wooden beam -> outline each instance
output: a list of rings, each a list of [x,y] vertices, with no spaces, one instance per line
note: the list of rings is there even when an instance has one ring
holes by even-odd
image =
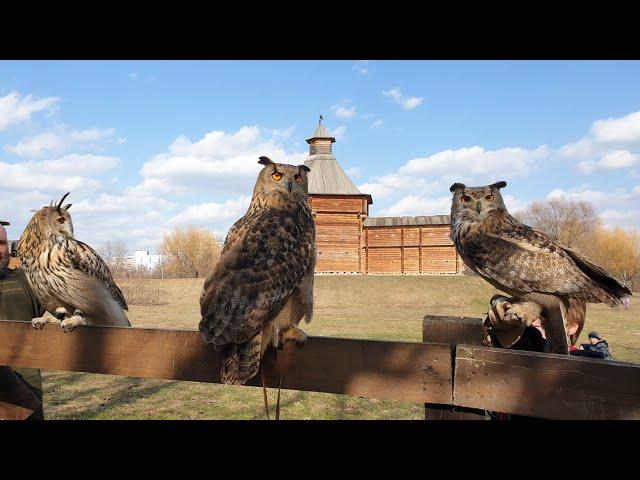
[[[640,419],[640,365],[568,356],[463,345],[458,345],[455,360],[454,404],[468,407],[550,419]]]
[[[0,321],[0,364],[46,369],[108,374],[125,376],[219,383],[220,356],[210,345],[205,345],[198,331],[110,327],[81,327],[68,335],[52,325],[41,331],[34,330],[29,322]],[[448,345],[314,337],[310,337],[302,348],[288,341],[285,349],[283,385],[285,389],[345,394],[370,398],[385,398],[418,403],[452,403],[452,364]],[[284,351],[269,349],[263,363],[267,387],[277,387],[280,376],[280,361]],[[260,386],[258,375],[248,385]]]
[[[483,327],[481,318],[448,316],[426,315],[423,320],[423,342],[445,343],[449,344],[453,353],[457,344],[464,344],[482,346]]]
[[[422,268],[422,227],[419,227],[419,273],[421,274],[423,273]]]
[[[400,227],[401,247],[401,273],[404,274],[404,230],[402,224]]]
[[[368,234],[369,230],[365,228],[365,273],[368,274],[369,272],[369,251],[368,238]]]
[[[460,343],[467,343],[473,345],[482,345],[482,319],[478,318],[426,315],[423,320],[423,341],[449,344],[453,363],[456,345]],[[431,402],[425,404],[425,420],[485,420],[484,410],[472,409],[451,405],[444,405]]]

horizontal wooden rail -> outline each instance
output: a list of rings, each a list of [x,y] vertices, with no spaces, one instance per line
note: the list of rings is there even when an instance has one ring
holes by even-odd
[[[280,361],[284,352],[283,388],[287,389],[344,394],[370,398],[386,398],[418,403],[430,402],[444,404],[451,404],[453,386],[450,348],[448,344],[377,341],[320,337],[310,337],[302,348],[288,341],[284,351],[269,349],[264,360],[265,382],[268,387],[277,387],[280,376]],[[209,345],[205,345],[198,331],[108,327],[80,327],[73,332],[64,334],[59,327],[51,325],[40,331],[34,330],[29,322],[0,321],[0,365],[118,375],[136,377],[219,383],[220,355]],[[248,384],[260,386],[259,375]]]
[[[640,419],[640,365],[570,356],[464,345],[456,347],[454,385],[454,405],[550,419]]]

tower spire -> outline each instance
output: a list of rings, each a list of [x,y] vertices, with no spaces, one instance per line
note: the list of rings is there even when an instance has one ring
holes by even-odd
[[[335,141],[334,137],[330,136],[322,122],[323,117],[320,113],[319,118],[319,122],[311,138],[307,139],[306,141],[310,146],[310,155],[321,154],[332,154],[332,145]]]

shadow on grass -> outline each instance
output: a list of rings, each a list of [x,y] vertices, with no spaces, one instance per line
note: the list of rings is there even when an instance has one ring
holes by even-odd
[[[63,406],[71,402],[88,403],[88,405],[69,408],[59,412],[55,415],[57,419],[96,419],[106,413],[136,402],[158,393],[178,383],[174,381],[163,381],[142,387],[143,382],[157,382],[153,380],[127,377],[118,377],[108,384],[104,386],[101,381],[95,388],[83,388],[79,391],[57,392],[55,403],[47,401],[47,394],[52,389],[48,380],[45,389],[45,416],[48,405]],[[77,383],[85,374],[70,374],[61,376],[57,386],[70,385],[66,380]],[[105,394],[109,395],[98,403],[95,399],[95,395]]]

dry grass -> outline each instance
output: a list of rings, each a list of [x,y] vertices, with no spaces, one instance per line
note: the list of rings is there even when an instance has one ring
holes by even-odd
[[[422,319],[425,314],[479,316],[485,315],[487,302],[495,290],[477,277],[430,276],[325,276],[316,276],[314,299],[315,310],[313,322],[302,327],[311,335],[414,341],[421,341]],[[261,389],[253,387],[236,387],[188,382],[138,379],[112,376],[63,372],[44,372],[45,415],[51,419],[264,419]],[[424,419],[423,405],[394,401],[365,399],[341,395],[308,392],[282,391],[282,417],[292,419]],[[142,327],[196,329],[200,319],[198,300],[204,279],[150,279],[119,282],[123,290],[139,283],[146,291],[158,292],[157,299],[165,305],[137,304],[131,301],[129,317],[133,326]],[[603,305],[589,305],[586,327],[579,341],[585,342],[588,331],[596,329],[608,341],[617,360],[640,363],[640,336],[639,307],[633,306],[628,310],[609,308]],[[275,400],[276,390],[270,390],[270,398]]]
[[[140,279],[133,281],[120,281],[120,288],[129,306],[135,305],[152,306],[167,305],[169,302],[169,298],[165,295],[161,294],[163,293],[160,288],[155,288],[145,281]]]

